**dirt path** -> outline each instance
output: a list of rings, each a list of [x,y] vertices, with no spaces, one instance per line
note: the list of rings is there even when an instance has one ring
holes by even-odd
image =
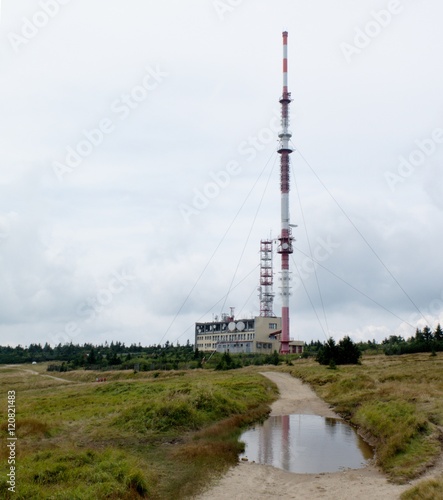
[[[401,493],[411,486],[391,485],[385,477],[372,465],[356,470],[347,470],[342,472],[321,474],[299,474],[291,473],[269,466],[242,462],[229,470],[227,474],[210,489],[195,500],[242,500],[246,499],[261,500],[270,500],[275,498],[305,500],[398,500]],[[302,414],[309,414],[339,418],[324,401],[317,397],[310,387],[288,374],[275,372],[261,373],[278,385],[280,392],[280,399],[273,404],[271,415]]]
[[[21,364],[16,364],[18,365],[5,365],[1,367],[0,366],[0,371],[3,369],[13,368],[18,371],[20,371],[34,375],[34,376],[39,375],[43,377],[50,378],[61,382],[68,383],[75,383],[73,381],[54,376],[43,373],[41,373],[35,370],[23,368]]]
[[[51,378],[52,379],[63,382],[68,383],[73,383],[73,381],[64,379],[50,375],[44,374],[42,374],[34,370],[28,369],[21,369],[21,371],[22,371],[33,374],[34,375],[40,375],[43,377]]]

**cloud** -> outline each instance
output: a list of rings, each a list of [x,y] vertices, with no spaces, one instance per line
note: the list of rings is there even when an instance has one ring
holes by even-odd
[[[442,73],[438,64],[442,33],[437,24],[443,9],[437,1],[404,3],[404,11],[348,65],[339,45],[353,36],[355,26],[365,26],[375,8],[369,0],[350,6],[349,2],[300,5],[281,0],[277,10],[264,1],[244,2],[221,21],[211,2],[170,2],[166,5],[149,2],[108,0],[91,4],[69,1],[16,52],[7,35],[22,32],[24,17],[31,20],[42,4],[34,1],[3,4],[0,42],[2,95],[0,99],[2,154],[0,160],[0,343],[121,341],[148,344],[167,340],[193,340],[192,324],[234,306],[241,316],[259,312],[257,293],[260,238],[278,236],[280,229],[279,157],[276,153],[279,102],[281,91],[281,26],[289,31],[289,79],[292,92],[291,123],[294,145],[290,208],[297,250],[292,263],[291,336],[307,340],[323,338],[324,306],[330,335],[380,339],[392,332],[404,332],[423,321],[386,266],[430,322],[440,319],[441,286],[438,274],[441,216],[441,153],[440,148],[392,191],[385,179],[385,171],[397,172],[400,156],[408,157],[440,124]],[[54,163],[67,164],[67,154],[87,139],[94,147],[60,180],[54,172]],[[135,277],[121,293],[108,292],[112,275],[124,271]],[[150,68],[167,74],[156,88],[143,93],[143,80]],[[179,206],[193,207],[198,192],[207,198],[186,221]],[[275,256],[275,313],[279,311],[278,283],[279,257]],[[317,272],[321,301],[308,244],[320,259]],[[97,133],[106,118],[112,122],[112,131]],[[297,277],[296,266],[302,271],[309,298]],[[226,181],[229,164],[236,168]],[[87,301],[95,301],[99,314]]]

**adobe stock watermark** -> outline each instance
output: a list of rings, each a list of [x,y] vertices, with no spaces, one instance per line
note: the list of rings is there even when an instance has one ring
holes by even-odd
[[[40,0],[38,3],[40,8],[30,18],[24,17],[22,20],[22,25],[19,34],[12,32],[8,33],[8,39],[13,49],[16,53],[38,35],[40,31],[46,27],[52,19],[54,19],[59,13],[62,7],[70,3],[72,0]]]
[[[9,492],[16,493],[16,464],[17,452],[16,448],[17,444],[16,425],[16,390],[9,390],[7,398],[7,415],[8,419],[7,424],[7,438],[8,458],[7,463],[9,467],[6,475],[7,477],[6,483],[7,483]]]
[[[386,8],[379,11],[370,11],[371,19],[367,21],[364,26],[356,26],[353,41],[353,43],[343,42],[340,44],[340,48],[348,64],[350,64],[353,56],[361,54],[385,29],[390,26],[395,16],[397,16],[403,12],[405,7],[400,0],[390,0],[387,5]]]
[[[133,110],[137,109],[142,103],[146,101],[150,93],[156,89],[164,80],[168,75],[157,66],[156,68],[148,67],[145,68],[146,72],[139,84],[135,85],[129,92],[122,94],[112,102],[110,108],[111,116],[107,116],[100,119],[95,127],[91,129],[85,129],[81,132],[83,137],[73,146],[69,145],[66,149],[64,162],[54,161],[52,164],[53,171],[58,180],[61,182],[66,174],[71,173],[87,158],[105,141],[106,137],[113,133],[117,127],[115,116],[122,122],[128,118]]]
[[[54,345],[70,343],[76,337],[82,333],[82,323],[90,323],[95,319],[107,308],[113,303],[115,296],[120,294],[137,278],[133,275],[124,270],[112,273],[108,280],[107,285],[97,291],[94,296],[88,298],[79,304],[76,310],[76,314],[81,319],[66,323],[63,330],[52,335],[52,340]]]
[[[227,14],[231,14],[234,10],[242,4],[244,0],[212,0],[213,6],[220,20],[220,21],[224,21]]]
[[[185,222],[189,224],[192,216],[198,215],[210,205],[210,202],[219,196],[230,185],[232,178],[238,176],[242,171],[242,167],[239,161],[235,160],[230,160],[221,171],[209,173],[210,180],[202,188],[194,188],[193,192],[193,196],[190,204],[182,203],[178,206],[180,212]],[[277,135],[280,129],[281,119],[277,111],[270,121],[268,126],[261,129],[255,134],[250,136],[239,144],[237,148],[238,154],[246,159],[247,162],[251,162],[257,157],[258,153],[264,150],[268,144],[277,140]]]
[[[297,267],[298,275],[294,281],[293,290],[297,290],[302,284],[306,280],[313,274],[314,274],[320,263],[327,261],[332,255],[336,249],[340,248],[341,244],[333,241],[331,235],[328,235],[326,239],[318,237],[316,241],[316,245],[312,253],[312,257],[306,256]]]
[[[413,325],[417,325],[422,324],[424,320],[428,321],[427,318],[432,318],[432,321],[442,323],[443,311],[443,290],[442,290],[439,298],[436,298],[431,301],[423,312],[423,316],[417,312],[412,314],[408,319],[408,324]]]
[[[407,157],[403,156],[400,156],[396,171],[385,171],[384,174],[385,179],[391,191],[394,192],[399,184],[403,184],[407,178],[411,177],[416,170],[416,168],[421,166],[425,163],[426,159],[434,155],[438,149],[438,145],[443,144],[443,129],[437,127],[431,134],[431,136],[422,140],[416,140],[415,143],[418,147],[411,151]]]

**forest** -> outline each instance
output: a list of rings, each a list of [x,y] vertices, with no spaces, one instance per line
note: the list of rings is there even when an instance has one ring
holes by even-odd
[[[113,342],[96,345],[90,343],[78,344],[69,343],[52,346],[48,344],[32,343],[28,346],[0,346],[0,364],[38,363],[46,362],[50,371],[66,371],[76,369],[134,369],[143,371],[156,370],[187,369],[206,367],[221,369],[231,369],[250,365],[277,364],[283,361],[290,362],[299,356],[282,357],[275,353],[271,355],[251,354],[215,354],[199,352],[188,340],[185,345],[173,344],[168,341],[163,345],[142,346],[140,343],[127,345],[122,342]],[[380,343],[373,341],[354,343],[347,336],[336,344],[332,338],[324,342],[317,340],[306,344],[302,358],[313,357],[322,364],[329,364],[332,356],[337,364],[351,364],[359,361],[361,353],[366,352],[394,355],[409,354],[424,352],[433,353],[443,351],[443,331],[440,324],[433,330],[427,326],[422,329],[417,328],[414,336],[406,339],[397,335],[391,335]]]
[[[443,331],[440,324],[438,324],[434,331],[429,327],[427,326],[422,329],[416,328],[415,336],[405,339],[401,336],[393,335],[383,340],[382,343],[383,350],[386,355],[392,355],[409,354],[425,352],[433,353],[443,351]]]

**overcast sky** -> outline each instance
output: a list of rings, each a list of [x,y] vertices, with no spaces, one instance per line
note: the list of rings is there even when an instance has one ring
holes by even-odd
[[[193,324],[234,308],[238,318],[258,315],[259,239],[280,235],[280,210],[278,136],[282,70],[282,30],[289,31],[289,77],[293,142],[290,208],[296,241],[292,264],[291,337],[307,341],[349,335],[355,340],[380,340],[392,334],[413,335],[416,327],[443,321],[443,288],[441,254],[443,246],[443,73],[441,59],[443,6],[440,0],[274,0],[166,0],[162,2],[147,0],[5,0],[1,1],[0,72],[0,344],[118,342],[144,344],[193,341]],[[279,316],[278,276],[280,257],[275,255],[275,313]]]

